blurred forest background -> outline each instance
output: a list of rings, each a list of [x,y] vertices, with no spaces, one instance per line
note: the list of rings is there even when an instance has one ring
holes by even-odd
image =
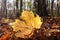
[[[24,10],[26,10],[33,11],[33,12],[38,14],[42,17],[50,17],[48,16],[52,17],[56,17],[60,16],[60,0],[0,0],[0,17],[4,17],[7,18],[12,17],[10,18],[15,17],[16,18],[17,17],[22,14],[20,13]]]

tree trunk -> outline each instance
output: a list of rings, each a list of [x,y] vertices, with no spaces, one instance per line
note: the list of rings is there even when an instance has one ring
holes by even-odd
[[[57,2],[57,16],[59,16],[60,15],[59,12],[59,4]],[[58,2],[59,0],[56,1]]]
[[[21,16],[22,8],[22,0],[20,0],[20,14]]]
[[[20,0],[16,0],[16,17],[19,17],[19,12],[18,1]]]
[[[16,0],[16,7],[18,10],[18,1],[20,0]]]
[[[46,0],[35,0],[34,5],[36,9],[36,12],[42,17],[48,16],[46,8]]]
[[[53,8],[54,0],[52,0],[51,6],[51,10],[52,18],[54,16],[53,13]]]
[[[6,17],[6,0],[2,0],[2,16],[5,17]]]

